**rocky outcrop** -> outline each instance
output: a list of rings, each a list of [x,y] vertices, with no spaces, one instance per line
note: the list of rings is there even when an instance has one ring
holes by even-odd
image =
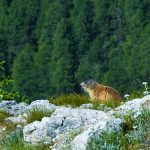
[[[26,124],[27,123],[26,119],[23,115],[19,115],[17,116],[9,117],[5,119],[5,122],[16,124]]]
[[[108,111],[112,110],[112,108],[108,107],[104,104],[98,104],[100,105],[97,104],[96,108],[98,109],[96,110],[101,110],[105,112],[109,112]],[[90,103],[86,104],[83,104],[78,108],[83,109],[94,109],[94,105]]]
[[[99,138],[99,137],[104,131],[111,130],[111,131],[120,130],[121,128],[121,126],[123,122],[123,120],[122,120],[118,118],[118,119],[111,117],[107,120],[103,120],[99,121],[93,125],[92,125],[87,128],[85,128],[83,132],[75,137],[71,144],[72,150],[86,150],[87,145],[93,137],[95,138]]]
[[[34,101],[29,105],[27,107],[28,110],[35,108],[40,109],[52,111],[56,109],[58,107],[53,104],[49,103],[49,101],[47,100],[37,100],[35,101]]]
[[[109,131],[120,130],[124,122],[123,117],[115,118],[116,114],[119,116],[123,116],[129,113],[132,113],[134,118],[138,116],[144,108],[150,108],[150,95],[147,96],[129,101],[118,107],[113,110],[105,106],[100,105],[100,109],[102,108],[103,111],[98,110],[94,110],[93,104],[84,104],[77,108],[70,108],[63,106],[56,106],[48,102],[48,100],[38,100],[33,102],[29,105],[22,103],[17,104],[15,101],[4,101],[0,102],[0,109],[6,109],[14,115],[13,117],[6,118],[5,121],[9,121],[18,124],[26,124],[26,112],[32,109],[36,108],[44,110],[53,111],[51,117],[43,117],[41,121],[35,121],[31,123],[24,126],[23,131],[24,140],[33,144],[37,144],[42,142],[47,143],[51,143],[52,145],[51,150],[86,150],[87,145],[93,137],[97,138],[105,131]]]
[[[18,103],[15,101],[9,101],[3,100],[5,101],[1,101],[0,104],[0,110],[5,110],[9,112],[11,114],[15,116],[21,115],[22,114],[30,110],[35,108],[39,109],[52,111],[56,109],[58,107],[52,104],[50,104],[48,100],[38,100],[34,101],[29,105],[25,103],[21,102],[22,103]]]
[[[27,106],[29,106],[25,103],[21,102],[22,103],[18,103],[15,101],[10,101],[4,100],[0,102],[0,110],[5,110],[9,112],[11,114],[15,116],[21,114],[27,110]]]
[[[71,144],[72,149],[79,149],[79,144],[83,150],[84,149],[86,148],[86,144],[88,143],[92,136],[101,134],[112,121],[112,125],[108,127],[113,130],[115,127],[115,129],[119,128],[123,120],[119,119],[115,119],[114,117],[108,115],[108,114],[101,111],[86,109],[75,109],[67,108],[61,107],[63,108],[57,108],[55,112],[53,113],[51,117],[44,117],[41,122],[34,122],[24,127],[23,132],[25,141],[30,142],[34,144],[43,141],[44,136],[44,140],[48,140],[50,142],[55,141],[54,144],[54,148],[52,149],[61,149],[56,146],[58,145],[57,141],[59,141],[61,135],[61,137],[67,133],[65,132],[76,130],[74,129],[82,130],[81,134],[79,135],[74,139],[73,140]],[[84,139],[81,138],[85,137],[84,138]]]
[[[142,110],[146,108],[150,109],[150,95],[148,95],[142,98],[139,98],[129,101],[113,110],[108,112],[108,114],[112,115],[115,114],[125,115],[130,112],[131,113],[135,114],[134,115],[134,117],[136,117],[140,114],[141,110]]]

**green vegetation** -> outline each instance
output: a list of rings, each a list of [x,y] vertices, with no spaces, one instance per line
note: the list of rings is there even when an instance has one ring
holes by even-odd
[[[26,117],[27,121],[28,124],[33,122],[34,121],[42,121],[40,120],[44,117],[50,117],[53,112],[54,111],[45,110],[37,108],[35,108],[31,109],[28,113],[27,111],[27,119]]]
[[[0,123],[4,121],[5,118],[12,116],[10,113],[4,110],[0,110]]]
[[[88,96],[75,94],[67,94],[69,95],[64,94],[59,96],[54,97],[50,97],[49,100],[49,102],[57,106],[62,105],[64,105],[74,107],[78,107],[83,104],[90,103]]]
[[[148,0],[140,1],[142,0],[112,0],[114,1],[108,0],[86,0],[82,1],[78,0],[21,0],[1,0],[0,5],[0,61],[4,60],[8,63],[5,64],[6,69],[3,74],[3,76],[12,76],[14,81],[13,86],[15,91],[19,91],[21,95],[27,95],[33,100],[37,98],[45,99],[50,96],[59,95],[63,93],[80,92],[79,83],[84,80],[92,78],[103,84],[111,86],[119,90],[122,95],[129,93],[134,90],[139,90],[140,88],[139,82],[144,81],[149,81],[150,67],[150,19],[149,15],[150,7],[150,1]]]
[[[71,143],[77,135],[79,135],[83,130],[80,128],[76,128],[78,129],[75,129],[71,131],[66,132],[65,135],[64,141],[62,141],[63,143],[63,145],[66,145],[64,147],[62,146],[61,150],[71,150],[72,148],[72,143]]]
[[[104,132],[99,138],[95,139],[93,139],[90,143],[89,141],[88,148],[86,149],[91,150],[91,149],[98,150],[107,150],[105,149],[114,150],[134,150],[143,149],[147,150],[149,149],[148,146],[150,146],[147,142],[149,137],[150,127],[150,110],[143,110],[143,111],[134,121],[131,121],[131,116],[129,117],[126,116],[125,118],[127,125],[130,129],[125,132],[122,131],[122,130],[114,132],[110,131],[108,132]],[[132,128],[131,130],[131,126],[132,124]]]
[[[143,82],[140,84],[141,88],[137,91],[133,91],[130,96],[129,94],[126,99],[129,100],[131,100],[135,98],[141,98],[149,94],[150,94],[150,87],[148,83],[149,82]]]
[[[49,102],[57,106],[61,106],[62,105],[67,106],[71,106],[72,108],[79,107],[83,104],[85,104],[89,103],[93,104],[93,108],[91,109],[101,110],[105,110],[106,107],[115,108],[121,104],[120,102],[110,101],[105,102],[103,101],[90,101],[89,96],[87,95],[71,94],[63,94],[59,96],[51,97],[49,98]]]
[[[12,132],[8,135],[7,134],[6,138],[0,141],[0,149],[3,150],[38,150],[36,149],[41,150],[50,150],[50,146],[49,144],[45,145],[47,144],[43,145],[45,144],[40,145],[40,143],[38,146],[34,146],[30,144],[25,143],[23,138],[23,134],[21,130],[20,129],[16,129],[16,130]]]
[[[0,128],[1,126],[4,130],[5,132],[5,130],[10,131],[12,131],[15,127],[16,125],[12,123],[10,123],[4,120],[8,117],[11,117],[12,115],[6,111],[4,110],[0,110]]]
[[[14,100],[16,98],[20,97],[18,92],[15,92],[13,89],[13,85],[12,87],[13,83],[13,80],[10,78],[5,77],[4,74],[5,69],[4,68],[5,61],[1,61],[3,62],[0,62],[0,101],[4,99],[9,100]]]
[[[0,141],[4,136],[5,138],[5,135],[14,130],[16,126],[15,124],[11,123],[10,123],[4,120],[8,117],[9,117],[13,116],[5,110],[0,110],[0,130],[2,130],[2,133],[0,133]]]
[[[100,83],[114,87],[123,95],[129,93],[126,97],[126,101],[149,94],[150,93],[149,86],[146,82],[150,81],[150,19],[150,0],[56,0],[0,0],[0,101],[5,99],[10,100],[16,100],[30,102],[36,99],[45,99],[49,98],[50,103],[57,105],[64,105],[73,107],[80,107],[82,104],[93,103],[93,109],[105,110],[104,105],[114,108],[120,105],[120,103],[108,102],[90,102],[88,96],[67,93],[80,93],[81,91],[79,84],[82,81],[90,78],[94,79]],[[150,116],[149,111],[145,111],[134,122],[130,115],[123,116],[127,123],[128,130],[124,133],[123,132],[105,133],[97,140],[93,139],[89,145],[89,149],[104,149],[119,150],[134,150],[148,148],[144,140],[150,138],[150,121],[148,115]],[[0,111],[0,125],[10,131],[9,136],[0,143],[0,149],[13,150],[25,150],[44,149],[43,144],[40,148],[31,146],[23,142],[22,133],[18,130],[10,133],[14,129],[16,125],[8,123],[3,120],[11,115],[5,111]],[[35,120],[40,120],[45,116],[51,116],[52,112],[43,110],[33,109],[28,114],[27,120],[29,124]],[[141,91],[141,85],[144,90]],[[144,83],[141,81],[147,81]]]

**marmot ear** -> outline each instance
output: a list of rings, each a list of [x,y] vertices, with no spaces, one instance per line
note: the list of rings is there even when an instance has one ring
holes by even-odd
[[[92,88],[96,88],[95,87],[97,83],[96,81],[92,80],[91,85]]]

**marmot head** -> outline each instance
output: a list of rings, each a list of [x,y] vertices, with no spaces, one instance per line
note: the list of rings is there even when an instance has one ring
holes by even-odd
[[[98,83],[92,79],[85,81],[80,84],[80,85],[83,89],[83,90],[88,92],[90,90],[94,88],[95,88],[96,84]]]

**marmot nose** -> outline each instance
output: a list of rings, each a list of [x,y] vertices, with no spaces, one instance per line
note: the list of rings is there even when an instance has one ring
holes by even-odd
[[[83,86],[84,84],[84,82],[82,82],[81,81],[80,86]]]

